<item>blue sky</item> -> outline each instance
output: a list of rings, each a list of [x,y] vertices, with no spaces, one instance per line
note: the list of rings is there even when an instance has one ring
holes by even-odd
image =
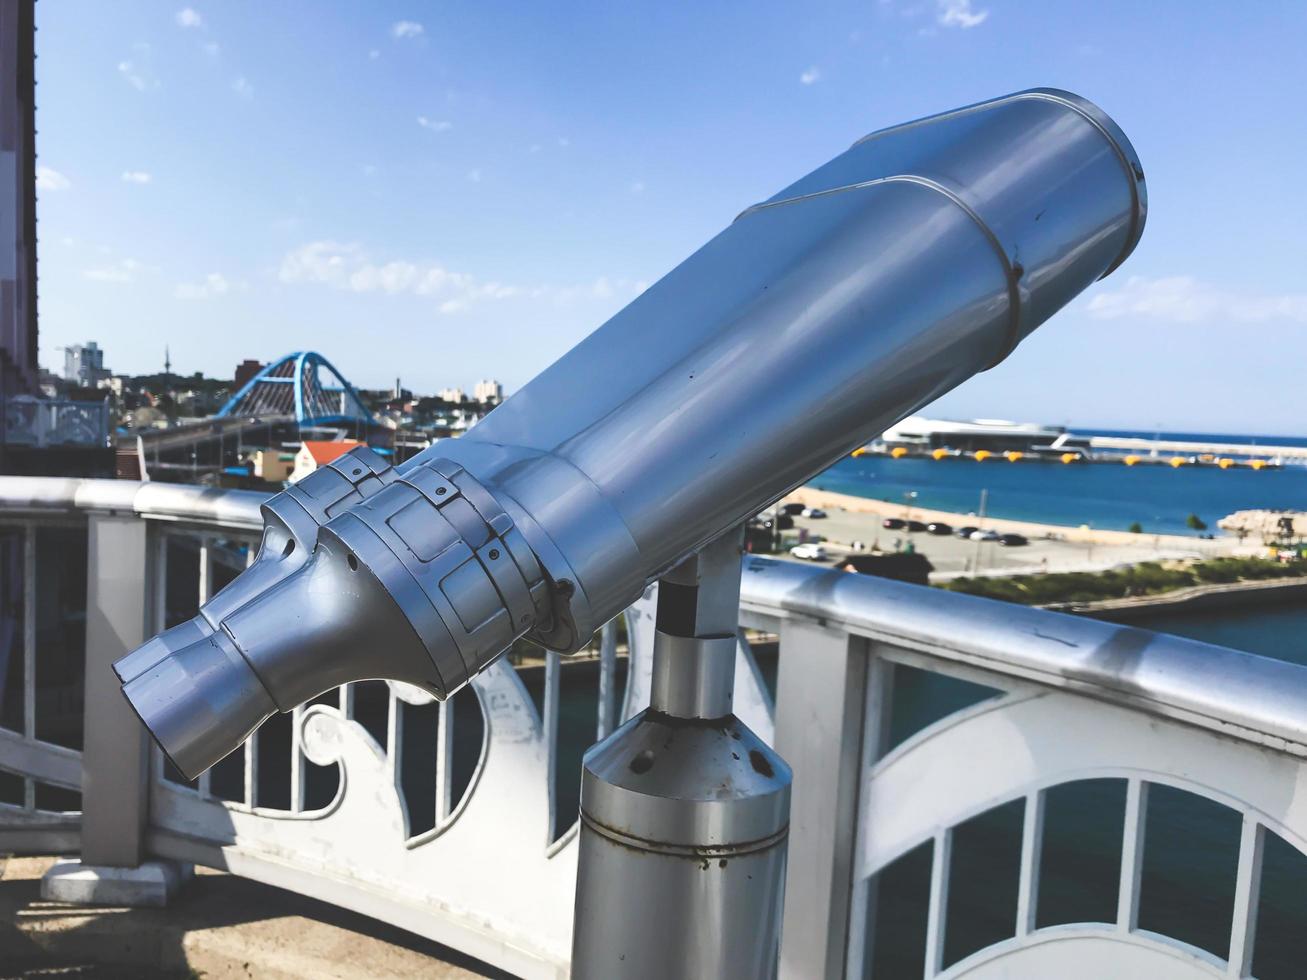
[[[1307,359],[1307,199],[1304,194],[1307,3],[1019,2],[1012,0],[864,0],[858,3],[327,3],[320,0],[165,2],[45,0],[37,4],[39,190],[42,364],[62,363],[57,346],[96,338],[115,372],[159,370],[167,342],[176,371],[229,375],[238,360],[317,348],[362,387],[402,382],[421,391],[495,376],[514,390],[728,223],[738,213],[882,126],[1039,84],[1071,89],[1101,104],[1129,133],[1149,174],[1150,225],[1130,262],[1038,331],[1009,361],[942,398],[932,413],[1106,425],[1293,434],[1307,432],[1302,376]]]

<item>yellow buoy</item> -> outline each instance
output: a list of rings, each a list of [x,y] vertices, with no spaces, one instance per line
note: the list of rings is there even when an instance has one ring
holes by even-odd
[[[1060,456],[1062,464],[1070,464],[1075,462],[1080,458],[1076,453],[1066,452]]]
[[[1172,457],[1169,461],[1169,465],[1176,469],[1186,465],[1187,460],[1182,457]]]
[[[1235,464],[1231,458],[1218,458],[1217,463],[1218,467],[1223,470],[1228,469]]]
[[[937,448],[931,452],[932,458],[938,461],[944,459],[949,455],[947,450],[943,448]]]
[[[983,461],[993,455],[991,451],[982,449],[974,452],[973,456],[976,461]]]
[[[1132,454],[1124,457],[1124,463],[1128,466],[1134,466],[1140,462],[1140,457]]]
[[[864,455],[868,452],[867,448],[864,446],[854,450],[851,454],[851,458],[858,458]]]
[[[908,451],[905,447],[899,446],[892,449],[890,454],[892,458],[898,459],[907,455]]]
[[[1020,451],[1010,450],[1004,453],[1004,455],[1009,462],[1016,462],[1023,458],[1024,454]]]
[[[1263,468],[1267,465],[1266,461],[1258,459],[1255,459],[1250,461],[1248,465],[1255,470],[1259,470]]]

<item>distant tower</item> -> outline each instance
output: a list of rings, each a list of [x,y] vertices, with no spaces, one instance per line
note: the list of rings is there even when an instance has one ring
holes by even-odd
[[[168,345],[165,345],[165,362],[164,366],[165,370],[164,372],[165,380],[170,376],[171,370],[170,353]]]

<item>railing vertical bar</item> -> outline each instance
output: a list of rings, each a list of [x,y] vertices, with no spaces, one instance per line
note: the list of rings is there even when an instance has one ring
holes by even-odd
[[[436,787],[435,814],[437,826],[447,820],[452,809],[452,765],[453,737],[452,726],[454,715],[450,699],[438,703],[436,758]]]
[[[23,581],[24,585],[23,606],[23,737],[30,742],[36,739],[36,543],[37,530],[35,523],[25,523],[23,545]],[[24,779],[24,810],[31,811],[35,809],[35,781],[30,777]]]
[[[28,522],[24,527],[23,577],[24,585],[23,609],[24,705],[24,738],[34,741],[36,729],[36,525]]]
[[[1035,930],[1045,810],[1045,795],[1043,791],[1037,790],[1027,795],[1025,803],[1016,929],[1016,935],[1019,940]]]
[[[1146,827],[1147,795],[1148,784],[1140,779],[1131,777],[1128,781],[1122,848],[1122,860],[1118,899],[1117,930],[1124,932],[1133,932],[1138,925],[1140,883],[1144,853],[1144,835]]]
[[[881,758],[887,745],[893,698],[894,664],[878,654],[879,645],[873,644],[869,647],[863,732],[862,767],[868,768]],[[874,919],[879,898],[879,882],[874,877],[855,882],[850,901],[846,976],[864,976],[869,972],[875,946]],[[854,856],[864,854],[867,845],[866,836],[871,830],[864,825],[861,814],[865,801],[859,801],[855,834]]]
[[[294,708],[291,713],[291,808],[293,813],[301,813],[304,808],[305,794],[302,737],[301,730],[305,708],[302,704]]]
[[[339,687],[340,709],[345,718],[352,720],[354,715],[354,687],[352,683],[348,683]]]
[[[167,602],[168,534],[161,528],[157,528],[154,539],[153,608],[152,612],[153,620],[149,633],[156,634],[163,631],[167,625]],[[156,743],[151,745],[152,765],[152,779],[162,780],[165,770],[165,763],[162,751]]]
[[[245,805],[252,809],[258,806],[258,754],[257,749],[258,729],[246,741],[243,746],[244,764],[244,779],[243,794]]]
[[[1252,813],[1245,813],[1243,821],[1236,882],[1233,920],[1228,961],[1228,977],[1235,978],[1251,977],[1257,920],[1260,902],[1261,882],[1264,848],[1264,830]]]
[[[199,539],[199,563],[198,599],[200,607],[204,605],[210,597],[212,577],[212,563],[211,540],[209,536],[203,534]]]
[[[155,554],[154,558],[155,568],[154,578],[155,582],[152,632],[156,634],[167,627],[167,597],[168,535],[160,528],[154,540]]]
[[[392,783],[398,787],[398,777],[402,769],[402,722],[400,702],[394,689],[388,685],[387,726],[387,742],[386,747],[388,772]]]
[[[543,717],[543,731],[546,747],[548,791],[547,844],[554,840],[556,831],[557,802],[555,789],[558,760],[558,735],[560,704],[560,655],[553,652],[546,653]]]
[[[207,603],[210,596],[212,577],[212,565],[211,544],[209,536],[203,534],[199,539],[199,560],[198,603],[200,607]],[[200,796],[204,799],[212,799],[211,786],[211,772],[207,770],[199,775],[197,785]]]
[[[617,620],[615,619],[604,625],[600,636],[599,659],[599,701],[596,733],[597,741],[605,738],[615,729],[616,699],[616,666]]]
[[[943,968],[944,946],[944,934],[947,926],[946,915],[948,901],[949,869],[951,862],[952,832],[950,827],[937,832],[934,838],[930,884],[924,979],[930,980],[939,974]]]
[[[254,810],[258,805],[258,749],[259,729],[256,728],[244,744],[243,748],[244,758],[244,780],[243,795],[246,806]],[[254,562],[257,550],[257,542],[247,549],[246,558],[246,568],[250,567]]]

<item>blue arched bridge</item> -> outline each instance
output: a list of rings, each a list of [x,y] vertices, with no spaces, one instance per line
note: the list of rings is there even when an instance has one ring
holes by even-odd
[[[230,398],[216,414],[218,418],[292,417],[300,427],[349,423],[371,426],[380,424],[363,403],[355,389],[326,358],[316,352],[304,351],[289,354],[269,364]]]

